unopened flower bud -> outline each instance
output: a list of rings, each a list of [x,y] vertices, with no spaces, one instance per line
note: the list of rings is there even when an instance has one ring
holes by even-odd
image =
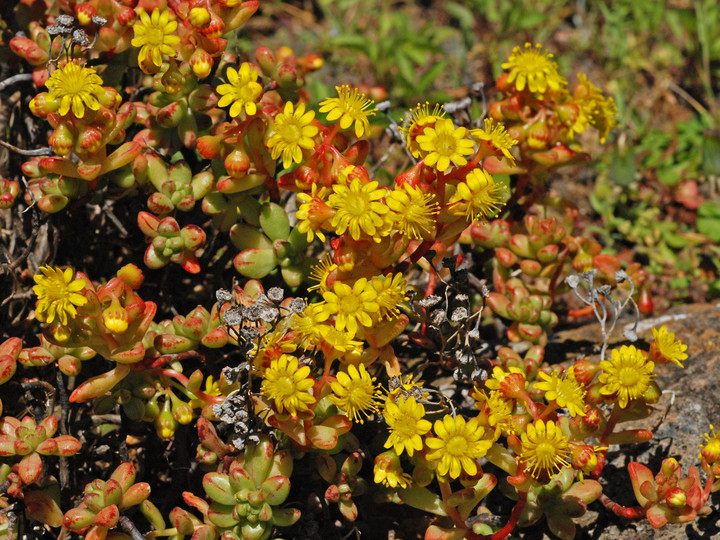
[[[572,367],[573,373],[576,381],[585,386],[589,385],[592,381],[600,368],[599,364],[583,359],[582,359],[575,362]]]
[[[79,136],[77,141],[80,149],[85,152],[92,153],[98,151],[102,145],[103,135],[97,128],[91,127],[87,127]]]
[[[74,144],[74,137],[67,125],[61,122],[49,137],[48,142],[51,147],[56,154],[62,156],[68,155]]]
[[[678,462],[673,458],[666,458],[662,463],[661,472],[664,477],[669,478],[678,470],[680,466]]]
[[[189,61],[190,64],[195,75],[200,79],[207,77],[211,71],[214,63],[212,57],[204,49],[198,48],[193,53]]]
[[[178,423],[173,416],[171,406],[171,400],[166,397],[162,410],[155,420],[154,424],[158,435],[161,439],[168,439],[173,436],[178,426]]]
[[[129,323],[129,316],[126,310],[121,306],[117,300],[113,300],[110,306],[103,311],[102,314],[103,321],[106,327],[111,333],[120,334],[124,333],[128,329]]]
[[[586,408],[586,412],[585,416],[581,420],[584,425],[591,429],[595,428],[599,425],[600,421],[600,414],[597,409],[591,408]]]
[[[211,20],[211,16],[209,12],[206,8],[202,7],[195,7],[190,10],[188,17],[188,19],[193,27],[200,28],[204,26]]]
[[[675,487],[668,489],[665,495],[665,500],[668,506],[673,509],[680,509],[685,507],[687,500],[687,496],[684,490],[678,487]]]
[[[137,14],[133,8],[127,7],[123,7],[117,12],[116,19],[122,26],[127,26],[131,24],[136,20]]]
[[[172,416],[179,424],[186,425],[190,423],[193,419],[193,410],[187,403],[179,399],[174,393],[170,393],[172,408]]]
[[[534,149],[542,149],[546,148],[550,139],[550,132],[545,122],[540,121],[530,126],[527,130],[527,142],[530,147]]]
[[[168,70],[164,73],[161,79],[162,85],[163,83],[165,93],[173,94],[181,91],[185,83],[185,76],[180,71],[175,60],[171,58]]]
[[[82,26],[86,26],[92,22],[93,15],[97,15],[97,11],[95,7],[88,3],[83,3],[75,6],[76,17]]]

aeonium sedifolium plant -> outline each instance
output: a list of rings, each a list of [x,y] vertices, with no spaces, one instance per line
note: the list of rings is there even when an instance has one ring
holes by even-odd
[[[32,157],[22,167],[28,183],[21,199],[18,183],[3,182],[3,206],[35,205],[33,212],[76,214],[93,205],[135,198],[133,219],[122,227],[140,229],[149,244],[140,259],[123,263],[113,277],[44,261],[34,274],[35,320],[42,330],[38,346],[12,337],[0,346],[0,383],[54,372],[70,405],[95,415],[148,423],[169,452],[181,446],[197,482],[181,489],[182,501],[158,500],[129,464],[85,480],[83,500],[61,459],[80,451],[72,434],[53,437],[55,421],[5,416],[0,441],[1,476],[11,487],[0,496],[0,526],[11,538],[35,522],[94,538],[154,537],[266,539],[279,534],[297,537],[322,519],[345,534],[364,519],[371,500],[404,505],[407,511],[433,515],[425,539],[503,538],[544,518],[553,534],[571,539],[577,519],[595,499],[624,517],[646,518],[656,527],[701,516],[717,474],[717,437],[708,435],[700,457],[708,483],[668,462],[656,476],[639,463],[628,468],[639,506],[625,509],[605,497],[600,481],[609,445],[648,441],[650,431],[621,429],[622,422],[646,417],[661,394],[653,375],[657,363],[683,363],[686,348],[665,326],[654,330],[649,350],[627,344],[609,350],[606,335],[639,289],[638,308],[650,311],[645,274],[638,265],[626,268],[574,229],[575,208],[569,203],[543,197],[552,169],[584,158],[582,138],[592,127],[604,141],[617,123],[615,103],[581,73],[572,87],[543,47],[530,44],[513,49],[496,84],[500,99],[489,102],[488,117],[472,118],[471,109],[419,103],[398,123],[390,116],[396,138],[384,161],[392,166],[411,156],[407,170],[393,170],[384,183],[367,163],[381,89],[351,87],[341,82],[314,107],[303,83],[323,63],[318,56],[259,47],[251,58],[230,53],[227,40],[258,9],[258,2],[229,0],[134,3],[99,0],[84,3],[36,4],[26,37],[14,37],[10,47],[30,65],[39,90],[30,102],[30,111],[52,128],[46,144],[54,154]],[[584,310],[607,320],[602,358],[552,366],[545,356],[546,340],[559,319],[556,300],[571,291],[586,300]],[[188,273],[181,286],[209,287],[205,270],[234,272],[240,281],[217,288],[217,302],[159,320],[160,288],[145,286],[173,263]],[[501,481],[515,505],[511,513],[488,514],[486,498]],[[578,289],[581,279],[563,281],[573,271],[582,272],[589,292]],[[488,330],[490,319],[508,331],[502,340]],[[63,431],[75,433],[64,412],[57,412]],[[59,474],[39,456],[58,456]]]

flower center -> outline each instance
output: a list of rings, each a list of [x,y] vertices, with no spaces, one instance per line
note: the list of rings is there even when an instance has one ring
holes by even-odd
[[[296,143],[301,139],[302,135],[302,127],[299,122],[295,119],[290,119],[279,128],[279,132],[282,138],[288,143]]]
[[[51,280],[45,286],[45,291],[46,295],[51,302],[59,300],[66,299],[70,294],[66,284],[63,282],[56,280]]]
[[[453,456],[462,456],[466,454],[468,449],[468,443],[466,438],[461,436],[453,436],[446,444],[446,449],[449,454]]]
[[[148,44],[155,46],[163,45],[164,39],[164,33],[162,29],[154,26],[147,27],[144,37]]]
[[[295,385],[293,380],[288,376],[278,378],[275,382],[276,390],[276,394],[280,396],[289,396],[295,393]]]
[[[359,300],[356,296],[351,294],[343,297],[340,303],[340,308],[344,313],[353,314],[360,309],[361,305]]]
[[[417,426],[417,420],[412,416],[406,413],[402,413],[396,418],[394,428],[398,435],[404,439],[410,439],[415,434]]]
[[[635,385],[640,379],[640,375],[636,369],[627,367],[623,367],[619,372],[619,379],[622,385],[626,387],[631,387]]]
[[[367,209],[367,197],[362,193],[352,193],[352,192],[348,194],[346,204],[346,211],[353,216],[359,217],[366,213]]]
[[[455,139],[449,134],[438,134],[435,143],[436,147],[436,151],[441,155],[446,156],[452,156],[455,151],[456,147]]]
[[[553,444],[549,442],[543,442],[538,444],[535,450],[535,453],[537,457],[537,461],[541,464],[543,468],[547,468],[547,464],[548,465],[552,463],[556,454],[556,450]]]

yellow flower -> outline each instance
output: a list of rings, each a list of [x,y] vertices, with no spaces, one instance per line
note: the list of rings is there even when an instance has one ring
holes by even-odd
[[[430,124],[434,124],[437,120],[445,117],[445,112],[441,105],[436,104],[431,113],[429,110],[429,102],[423,104],[419,104],[408,112],[402,122],[403,124],[398,130],[405,136],[407,147],[413,157],[418,158],[421,154],[421,149],[417,142],[417,137],[423,133],[424,127]]]
[[[378,410],[378,403],[377,399],[381,392],[374,384],[375,378],[371,378],[364,364],[359,364],[359,369],[352,364],[347,367],[347,373],[341,371],[337,375],[337,381],[330,384],[334,395],[329,397],[329,401],[335,405],[356,423],[364,423],[361,414],[368,416]]]
[[[141,47],[138,57],[141,67],[143,59],[149,59],[152,64],[158,67],[162,66],[162,55],[164,54],[172,58],[176,55],[175,46],[180,43],[180,38],[174,34],[178,24],[168,10],[161,11],[156,7],[150,16],[142,9],[137,10],[141,21],[133,26],[135,36],[132,40],[131,44],[136,47]]]
[[[379,320],[396,318],[399,314],[398,305],[408,299],[405,292],[405,286],[406,282],[401,272],[393,275],[389,275],[373,276],[371,283],[377,294],[377,302],[380,308],[377,315]]]
[[[458,166],[467,165],[467,159],[463,156],[473,154],[474,141],[465,138],[467,130],[463,127],[455,128],[451,119],[438,119],[433,127],[426,127],[421,135],[416,138],[421,150],[428,152],[424,159],[424,163],[431,167],[435,167],[438,171],[443,172],[449,168],[451,162]]]
[[[652,330],[654,340],[650,348],[650,356],[656,363],[665,363],[672,362],[683,368],[682,361],[686,360],[688,356],[685,352],[688,347],[679,340],[675,341],[675,333],[669,332],[664,324],[659,330],[653,327]]]
[[[493,177],[481,167],[477,167],[465,176],[465,182],[459,183],[455,192],[450,199],[448,203],[451,213],[455,215],[464,215],[468,221],[474,221],[481,218],[495,217],[505,203],[504,198],[506,191],[505,185],[495,181]]]
[[[310,194],[302,193],[298,193],[296,197],[300,204],[299,208],[296,213],[296,216],[299,221],[298,226],[298,231],[306,235],[308,243],[313,241],[316,235],[321,241],[325,242],[325,236],[321,229],[324,227],[330,227],[329,222],[336,212],[325,203],[326,191],[325,187],[318,189],[318,184],[313,184],[311,190]]]
[[[269,367],[273,359],[277,359],[283,354],[290,354],[296,352],[297,346],[288,334],[277,330],[264,334],[258,346],[257,344],[252,348],[253,361],[253,365],[261,371]]]
[[[313,138],[318,132],[318,127],[312,124],[315,115],[314,111],[305,112],[305,104],[301,103],[295,108],[293,102],[287,102],[283,112],[276,116],[271,128],[271,134],[268,140],[267,144],[271,151],[271,159],[278,159],[282,154],[283,162],[283,168],[288,168],[293,162],[299,163],[303,160],[302,149],[312,149],[315,145]]]
[[[614,128],[617,123],[617,107],[614,101],[611,97],[605,97],[600,89],[587,79],[586,74],[578,74],[578,84],[573,93],[573,97],[580,110],[579,118],[577,122],[578,126],[573,126],[570,132],[571,136],[576,132],[581,132],[585,129],[582,124],[584,120],[597,129],[598,129],[601,143],[604,143],[610,131]]]
[[[702,436],[704,443],[700,444],[700,452],[697,459],[703,459],[711,466],[720,460],[720,435],[716,433],[713,425],[711,423],[710,428],[712,435],[705,433]],[[715,474],[715,478],[719,478],[720,474]],[[712,471],[718,470],[713,466]]]
[[[62,117],[72,109],[73,115],[77,118],[83,118],[85,113],[85,107],[95,111],[99,109],[98,99],[104,95],[105,91],[102,86],[103,81],[93,68],[85,67],[74,61],[55,69],[46,83],[47,87],[50,91],[48,101],[60,101],[58,112]]]
[[[273,399],[278,412],[283,413],[287,411],[289,415],[294,416],[309,409],[308,405],[316,400],[308,391],[313,387],[314,381],[310,376],[310,366],[299,368],[298,359],[293,356],[283,354],[277,359],[272,361],[269,368],[264,371],[261,392],[269,399]]]
[[[566,460],[571,452],[569,447],[567,435],[552,420],[546,423],[542,420],[538,420],[533,423],[528,424],[525,431],[521,436],[522,446],[521,459],[525,466],[525,470],[530,472],[531,476],[537,479],[543,476],[551,476],[559,471],[563,467],[567,467],[571,464]]]
[[[308,290],[319,290],[322,292],[329,290],[327,279],[331,272],[335,271],[338,267],[332,260],[330,254],[326,254],[324,258],[311,267],[309,278],[318,283],[308,288]]]
[[[319,327],[322,337],[322,341],[320,345],[326,357],[334,359],[349,354],[361,353],[363,348],[363,342],[352,339],[354,336],[345,330],[337,330],[333,325],[323,324]]]
[[[474,418],[467,422],[462,416],[453,417],[447,414],[442,420],[436,420],[434,426],[436,437],[427,437],[425,441],[426,446],[431,450],[426,456],[429,461],[439,460],[438,473],[443,476],[449,474],[452,479],[458,478],[463,470],[470,476],[477,474],[477,459],[485,455],[494,442],[490,440],[484,440],[480,438],[484,435],[484,428],[478,424],[478,419]]]
[[[342,282],[334,282],[333,291],[327,291],[322,294],[325,301],[322,305],[321,320],[327,320],[331,315],[335,315],[335,329],[340,330],[346,329],[353,337],[357,332],[359,324],[369,328],[372,324],[371,315],[379,311],[380,307],[377,301],[377,293],[366,278],[359,278],[352,287]]]
[[[406,398],[400,396],[396,403],[390,398],[386,399],[384,414],[385,420],[389,428],[389,436],[384,445],[385,449],[392,447],[399,456],[405,450],[409,456],[413,456],[415,450],[419,451],[423,449],[422,437],[431,429],[432,425],[428,420],[424,419],[425,411],[423,404],[416,402],[414,397],[410,396]]]
[[[218,85],[217,92],[222,96],[218,103],[218,107],[224,107],[232,103],[229,112],[230,116],[234,118],[244,109],[247,116],[251,116],[255,115],[257,111],[257,107],[256,103],[263,94],[262,86],[257,82],[258,74],[257,69],[251,67],[249,63],[244,62],[238,71],[231,67],[227,68],[227,78],[229,83]]]
[[[438,212],[438,204],[433,201],[433,195],[429,193],[424,193],[418,188],[406,183],[401,186],[396,186],[394,190],[387,194],[386,203],[390,210],[387,216],[388,221],[408,238],[420,240],[431,236],[436,226],[436,216]]]
[[[617,402],[621,408],[625,408],[629,402],[643,396],[650,386],[653,375],[654,363],[648,360],[646,354],[631,345],[612,350],[610,360],[604,360],[599,364],[603,372],[599,376],[599,381],[604,385],[599,392],[604,395],[616,395]]]
[[[475,407],[481,412],[480,417],[486,421],[488,426],[495,429],[495,439],[499,438],[500,433],[508,434],[513,431],[511,423],[513,408],[513,401],[504,399],[498,390],[493,390],[488,394],[484,391],[475,388],[471,395],[475,400]]]
[[[485,382],[486,388],[490,390],[498,390],[505,398],[518,399],[524,399],[524,393],[529,385],[523,372],[518,368],[513,366],[509,367],[507,373],[500,366],[494,366],[492,374]]]
[[[584,396],[586,392],[584,388],[577,382],[573,376],[566,373],[561,379],[555,371],[550,375],[541,371],[538,373],[543,382],[534,383],[534,388],[538,389],[544,392],[545,399],[549,402],[553,401],[560,407],[567,408],[571,416],[585,416]]]
[[[378,455],[375,459],[374,472],[374,483],[381,483],[385,486],[393,489],[397,487],[404,489],[410,486],[412,482],[411,476],[404,472],[401,466],[399,458],[395,451],[391,449]]]
[[[518,91],[523,91],[527,85],[530,91],[536,93],[545,93],[548,87],[553,90],[558,90],[568,83],[557,71],[557,64],[552,60],[553,55],[543,50],[542,45],[536,44],[534,50],[531,43],[525,43],[524,51],[517,45],[513,50],[507,62],[502,64],[502,69],[511,69],[508,78],[509,83],[515,82],[515,86]]]
[[[355,88],[353,90],[347,85],[336,87],[338,98],[329,98],[320,103],[320,113],[327,113],[327,120],[331,122],[340,118],[340,128],[344,130],[349,128],[354,122],[355,126],[355,133],[357,137],[361,137],[365,132],[369,132],[370,128],[368,117],[375,114],[374,101],[369,99]]]
[[[483,141],[487,142],[504,156],[510,163],[515,164],[515,159],[510,150],[513,146],[517,145],[518,141],[512,138],[506,130],[503,124],[494,124],[493,118],[485,118],[484,123],[484,128],[477,129],[470,131],[470,136],[474,138],[477,142]]]
[[[333,193],[329,196],[328,205],[337,211],[331,221],[331,226],[335,228],[337,234],[341,235],[348,231],[354,240],[359,240],[363,232],[373,238],[384,223],[382,216],[389,211],[388,206],[377,201],[388,193],[383,189],[378,189],[378,182],[374,180],[364,185],[357,177],[353,177],[349,185],[339,184],[333,185]],[[380,241],[379,237],[374,240]]]
[[[88,298],[78,293],[85,288],[86,283],[84,279],[73,279],[73,270],[67,267],[64,271],[57,267],[53,268],[47,265],[40,268],[42,275],[37,274],[32,277],[36,284],[32,289],[38,297],[38,302],[35,314],[36,319],[42,322],[52,323],[57,318],[63,325],[67,324],[69,318],[73,319],[77,314],[76,306],[83,306],[88,302]]]
[[[295,341],[306,350],[311,347],[318,345],[323,339],[321,328],[322,328],[322,321],[326,320],[327,316],[323,317],[323,305],[320,303],[311,303],[306,306],[302,313],[293,313],[289,322],[289,328],[295,335]]]

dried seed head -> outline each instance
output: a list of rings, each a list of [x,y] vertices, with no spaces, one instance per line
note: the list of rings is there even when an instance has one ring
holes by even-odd
[[[277,287],[273,287],[268,290],[267,296],[270,300],[277,303],[282,301],[284,297],[284,292],[281,288]]]

